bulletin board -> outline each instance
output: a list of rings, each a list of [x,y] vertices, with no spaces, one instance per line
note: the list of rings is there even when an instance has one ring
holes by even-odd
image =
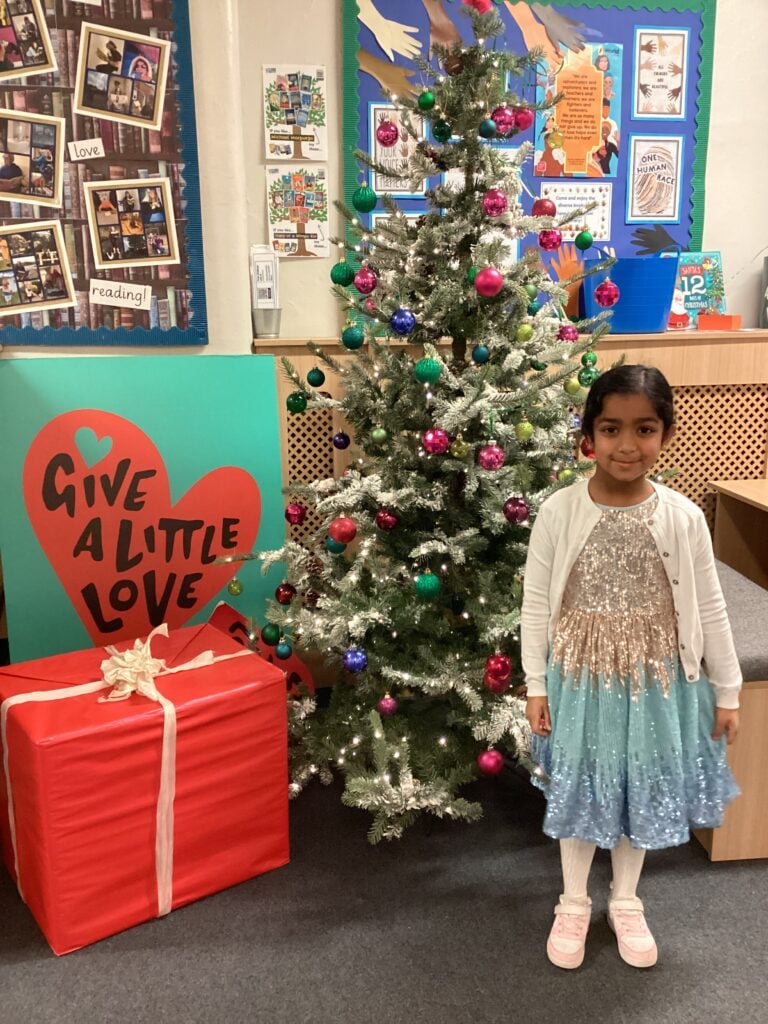
[[[541,47],[545,60],[537,72],[510,84],[524,102],[542,107],[532,127],[505,140],[488,142],[515,152],[522,142],[533,143],[533,152],[524,165],[522,203],[525,214],[539,195],[554,199],[559,215],[594,204],[589,212],[561,230],[566,244],[554,255],[542,254],[560,277],[569,277],[580,254],[568,241],[586,227],[598,245],[612,248],[618,256],[647,255],[670,249],[700,249],[702,236],[715,11],[715,0],[542,0],[536,3],[494,0],[494,8],[504,21],[505,35],[496,44],[517,54]],[[428,60],[432,42],[474,41],[466,6],[455,0],[360,0],[344,0],[345,196],[348,205],[362,175],[353,153],[355,149],[397,161],[400,147],[376,152],[376,118],[397,116],[382,95],[382,86],[397,95],[418,94],[430,84],[414,61],[416,55]],[[427,192],[445,180],[440,176],[426,180],[422,191],[395,196],[405,214],[416,216],[428,210]],[[380,197],[371,222],[383,214],[382,195],[393,187],[370,170],[367,181]],[[566,97],[554,106],[548,102],[558,92]],[[521,245],[536,244],[533,235]]]
[[[0,0],[0,344],[47,346],[171,346],[208,344],[188,0]]]

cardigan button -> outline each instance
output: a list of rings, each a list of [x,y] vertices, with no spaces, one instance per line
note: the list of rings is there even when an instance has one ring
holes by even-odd
[[[679,583],[679,581],[677,579],[673,579],[672,582],[674,585],[678,585]]]
[[[665,552],[667,551],[663,552],[663,557],[668,558],[669,556],[669,552]]]
[[[694,681],[694,674],[693,676],[692,674],[687,677],[689,681]]]
[[[680,648],[683,652],[686,649],[684,644],[681,643]]]

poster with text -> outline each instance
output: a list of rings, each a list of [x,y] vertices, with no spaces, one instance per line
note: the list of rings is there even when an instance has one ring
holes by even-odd
[[[686,28],[635,28],[635,41],[633,96],[633,119],[684,120],[686,116],[686,99],[688,68],[689,32]]]
[[[326,71],[322,65],[263,65],[265,143],[267,160],[324,161],[328,159],[327,130]]]
[[[284,533],[274,361],[267,357],[156,357],[88,358],[0,361],[0,424],[4,454],[0,464],[0,540],[12,660],[16,661],[133,638],[166,621],[171,628],[207,619],[219,600],[226,599],[245,614],[263,615],[263,602],[277,583],[261,579],[257,563],[218,563],[220,556],[280,546]],[[236,572],[245,585],[241,598],[230,596],[225,588]]]
[[[423,118],[411,114],[410,122],[416,137],[407,130],[402,114],[393,104],[384,101],[369,104],[369,136],[372,141],[371,157],[384,168],[392,170],[391,174],[382,174],[372,168],[369,173],[371,188],[379,195],[387,193],[394,197],[423,197],[429,179],[422,179],[412,191],[397,174],[406,170],[419,142],[425,139],[425,123]],[[389,144],[384,145],[382,139]]]
[[[663,222],[678,223],[680,218],[681,176],[684,140],[682,136],[631,135],[629,141],[629,163],[627,193],[627,223],[649,222]]]
[[[311,165],[296,168],[290,164],[266,168],[267,201],[270,242],[280,257],[330,257],[330,238],[328,230],[328,206],[326,168]]]

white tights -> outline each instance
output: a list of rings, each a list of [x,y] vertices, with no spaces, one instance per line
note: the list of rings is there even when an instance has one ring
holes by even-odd
[[[560,846],[563,876],[563,893],[560,899],[560,904],[571,904],[578,907],[588,907],[591,903],[588,896],[587,883],[596,847],[594,844],[575,838],[560,839]],[[645,850],[633,847],[626,837],[622,837],[618,845],[611,850],[611,857],[613,874],[611,900],[637,901],[636,891],[645,856]]]

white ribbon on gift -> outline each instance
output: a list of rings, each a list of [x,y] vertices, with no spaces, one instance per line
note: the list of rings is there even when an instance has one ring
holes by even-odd
[[[151,631],[145,641],[136,640],[133,647],[121,652],[111,646],[105,648],[110,657],[101,663],[102,680],[54,690],[34,691],[9,697],[0,706],[0,734],[3,750],[3,764],[6,783],[10,832],[18,892],[25,900],[20,876],[7,735],[7,715],[10,708],[22,703],[52,701],[92,693],[111,687],[109,694],[98,699],[100,703],[125,700],[134,692],[160,704],[164,717],[161,759],[161,774],[156,813],[155,859],[158,901],[158,918],[167,915],[172,907],[174,809],[176,764],[176,712],[174,704],[159,692],[154,682],[155,678],[192,670],[250,654],[248,649],[217,657],[209,649],[186,662],[169,669],[163,660],[154,658],[151,653],[151,640],[158,635],[168,636],[168,626],[164,623]]]

